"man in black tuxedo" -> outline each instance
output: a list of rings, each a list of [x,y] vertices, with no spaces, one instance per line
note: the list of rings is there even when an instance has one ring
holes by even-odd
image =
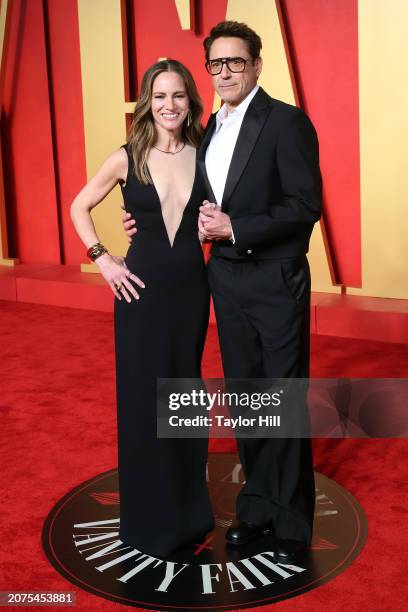
[[[200,208],[199,233],[201,241],[214,241],[208,271],[219,332],[225,378],[305,378],[309,376],[310,294],[310,275],[306,255],[313,225],[321,216],[321,180],[319,168],[317,135],[304,111],[270,97],[257,83],[262,68],[261,41],[258,35],[245,24],[227,21],[214,27],[205,41],[206,67],[224,104],[218,113],[210,117],[198,156],[198,162],[208,187],[209,200]],[[271,534],[275,535],[274,553],[276,561],[291,563],[301,559],[311,542],[315,497],[311,444],[308,438],[240,439],[237,443],[246,481],[237,499],[237,523],[227,531],[226,538],[231,545],[239,545]],[[126,214],[124,224],[128,237],[134,233],[133,221]]]
[[[207,70],[224,104],[218,113],[211,116],[199,151],[198,162],[207,183],[210,202],[201,207],[199,230],[202,239],[214,241],[208,272],[219,332],[225,378],[305,378],[309,376],[310,294],[310,275],[306,255],[313,226],[321,214],[321,180],[318,157],[318,141],[313,125],[302,110],[272,98],[256,84],[262,68],[261,41],[258,35],[246,25],[235,22],[222,22],[213,28],[204,43]],[[238,545],[271,533],[275,535],[275,559],[288,563],[301,559],[311,541],[315,498],[311,444],[308,438],[238,439],[237,443],[246,481],[237,499],[237,517],[239,522],[228,530],[226,537],[229,543]]]

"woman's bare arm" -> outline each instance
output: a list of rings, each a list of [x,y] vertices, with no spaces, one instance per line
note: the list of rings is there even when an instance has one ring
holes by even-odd
[[[90,212],[96,206],[106,197],[119,181],[126,181],[128,162],[126,153],[122,148],[111,154],[103,163],[97,172],[76,196],[71,206],[71,218],[78,234],[87,249],[99,241]],[[143,288],[145,284],[135,275],[129,271],[121,257],[115,257],[105,253],[96,259],[96,263],[105,279],[118,299],[123,295],[127,301],[131,301],[128,291],[135,299],[139,299],[139,295],[129,280],[130,279]],[[119,292],[116,286],[122,287]]]
[[[127,164],[128,164],[126,152],[122,149],[112,153],[103,163],[95,175],[83,188],[75,198],[71,206],[71,218],[78,234],[87,249],[98,241],[98,239],[90,213],[90,211],[102,201],[110,192],[120,180],[126,180]]]

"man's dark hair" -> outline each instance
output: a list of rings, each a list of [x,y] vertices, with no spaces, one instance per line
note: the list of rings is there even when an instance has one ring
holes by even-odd
[[[258,34],[244,23],[233,21],[224,21],[219,23],[211,29],[209,36],[203,42],[206,60],[208,61],[210,48],[215,39],[222,37],[234,37],[242,39],[246,42],[248,49],[252,59],[256,59],[260,56],[260,52],[262,47],[262,41]]]

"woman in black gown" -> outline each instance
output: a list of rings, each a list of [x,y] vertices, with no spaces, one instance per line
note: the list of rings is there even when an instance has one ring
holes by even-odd
[[[144,75],[128,142],[106,160],[96,175],[75,198],[71,208],[71,215],[78,233],[116,296],[114,312],[117,390],[118,460],[120,504],[120,537],[123,542],[153,556],[166,557],[179,548],[197,541],[213,528],[213,518],[205,479],[208,443],[206,439],[158,439],[156,431],[156,378],[199,378],[209,313],[209,292],[203,255],[197,232],[199,207],[205,196],[205,188],[196,169],[196,151],[201,135],[202,106],[191,74],[180,62],[169,60],[154,64]],[[112,257],[99,242],[89,212],[118,182],[121,186],[126,210],[138,220],[138,229],[125,258]]]

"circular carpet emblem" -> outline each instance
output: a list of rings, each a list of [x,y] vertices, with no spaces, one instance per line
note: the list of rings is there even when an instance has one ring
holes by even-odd
[[[147,555],[122,543],[118,536],[119,520],[119,504],[117,470],[111,470],[81,484],[62,498],[50,512],[45,522],[42,536],[45,553],[58,572],[75,585],[96,595],[125,605],[157,610],[219,610],[261,606],[298,595],[330,580],[348,567],[361,551],[367,535],[367,526],[364,512],[353,496],[331,479],[316,473],[316,507],[313,539],[311,552],[307,559],[296,565],[274,564],[272,539],[266,538],[232,549],[225,544],[224,534],[234,518],[235,499],[243,480],[242,470],[236,455],[211,454],[208,463],[208,482],[217,526],[206,538],[179,552],[170,559],[162,560]]]

